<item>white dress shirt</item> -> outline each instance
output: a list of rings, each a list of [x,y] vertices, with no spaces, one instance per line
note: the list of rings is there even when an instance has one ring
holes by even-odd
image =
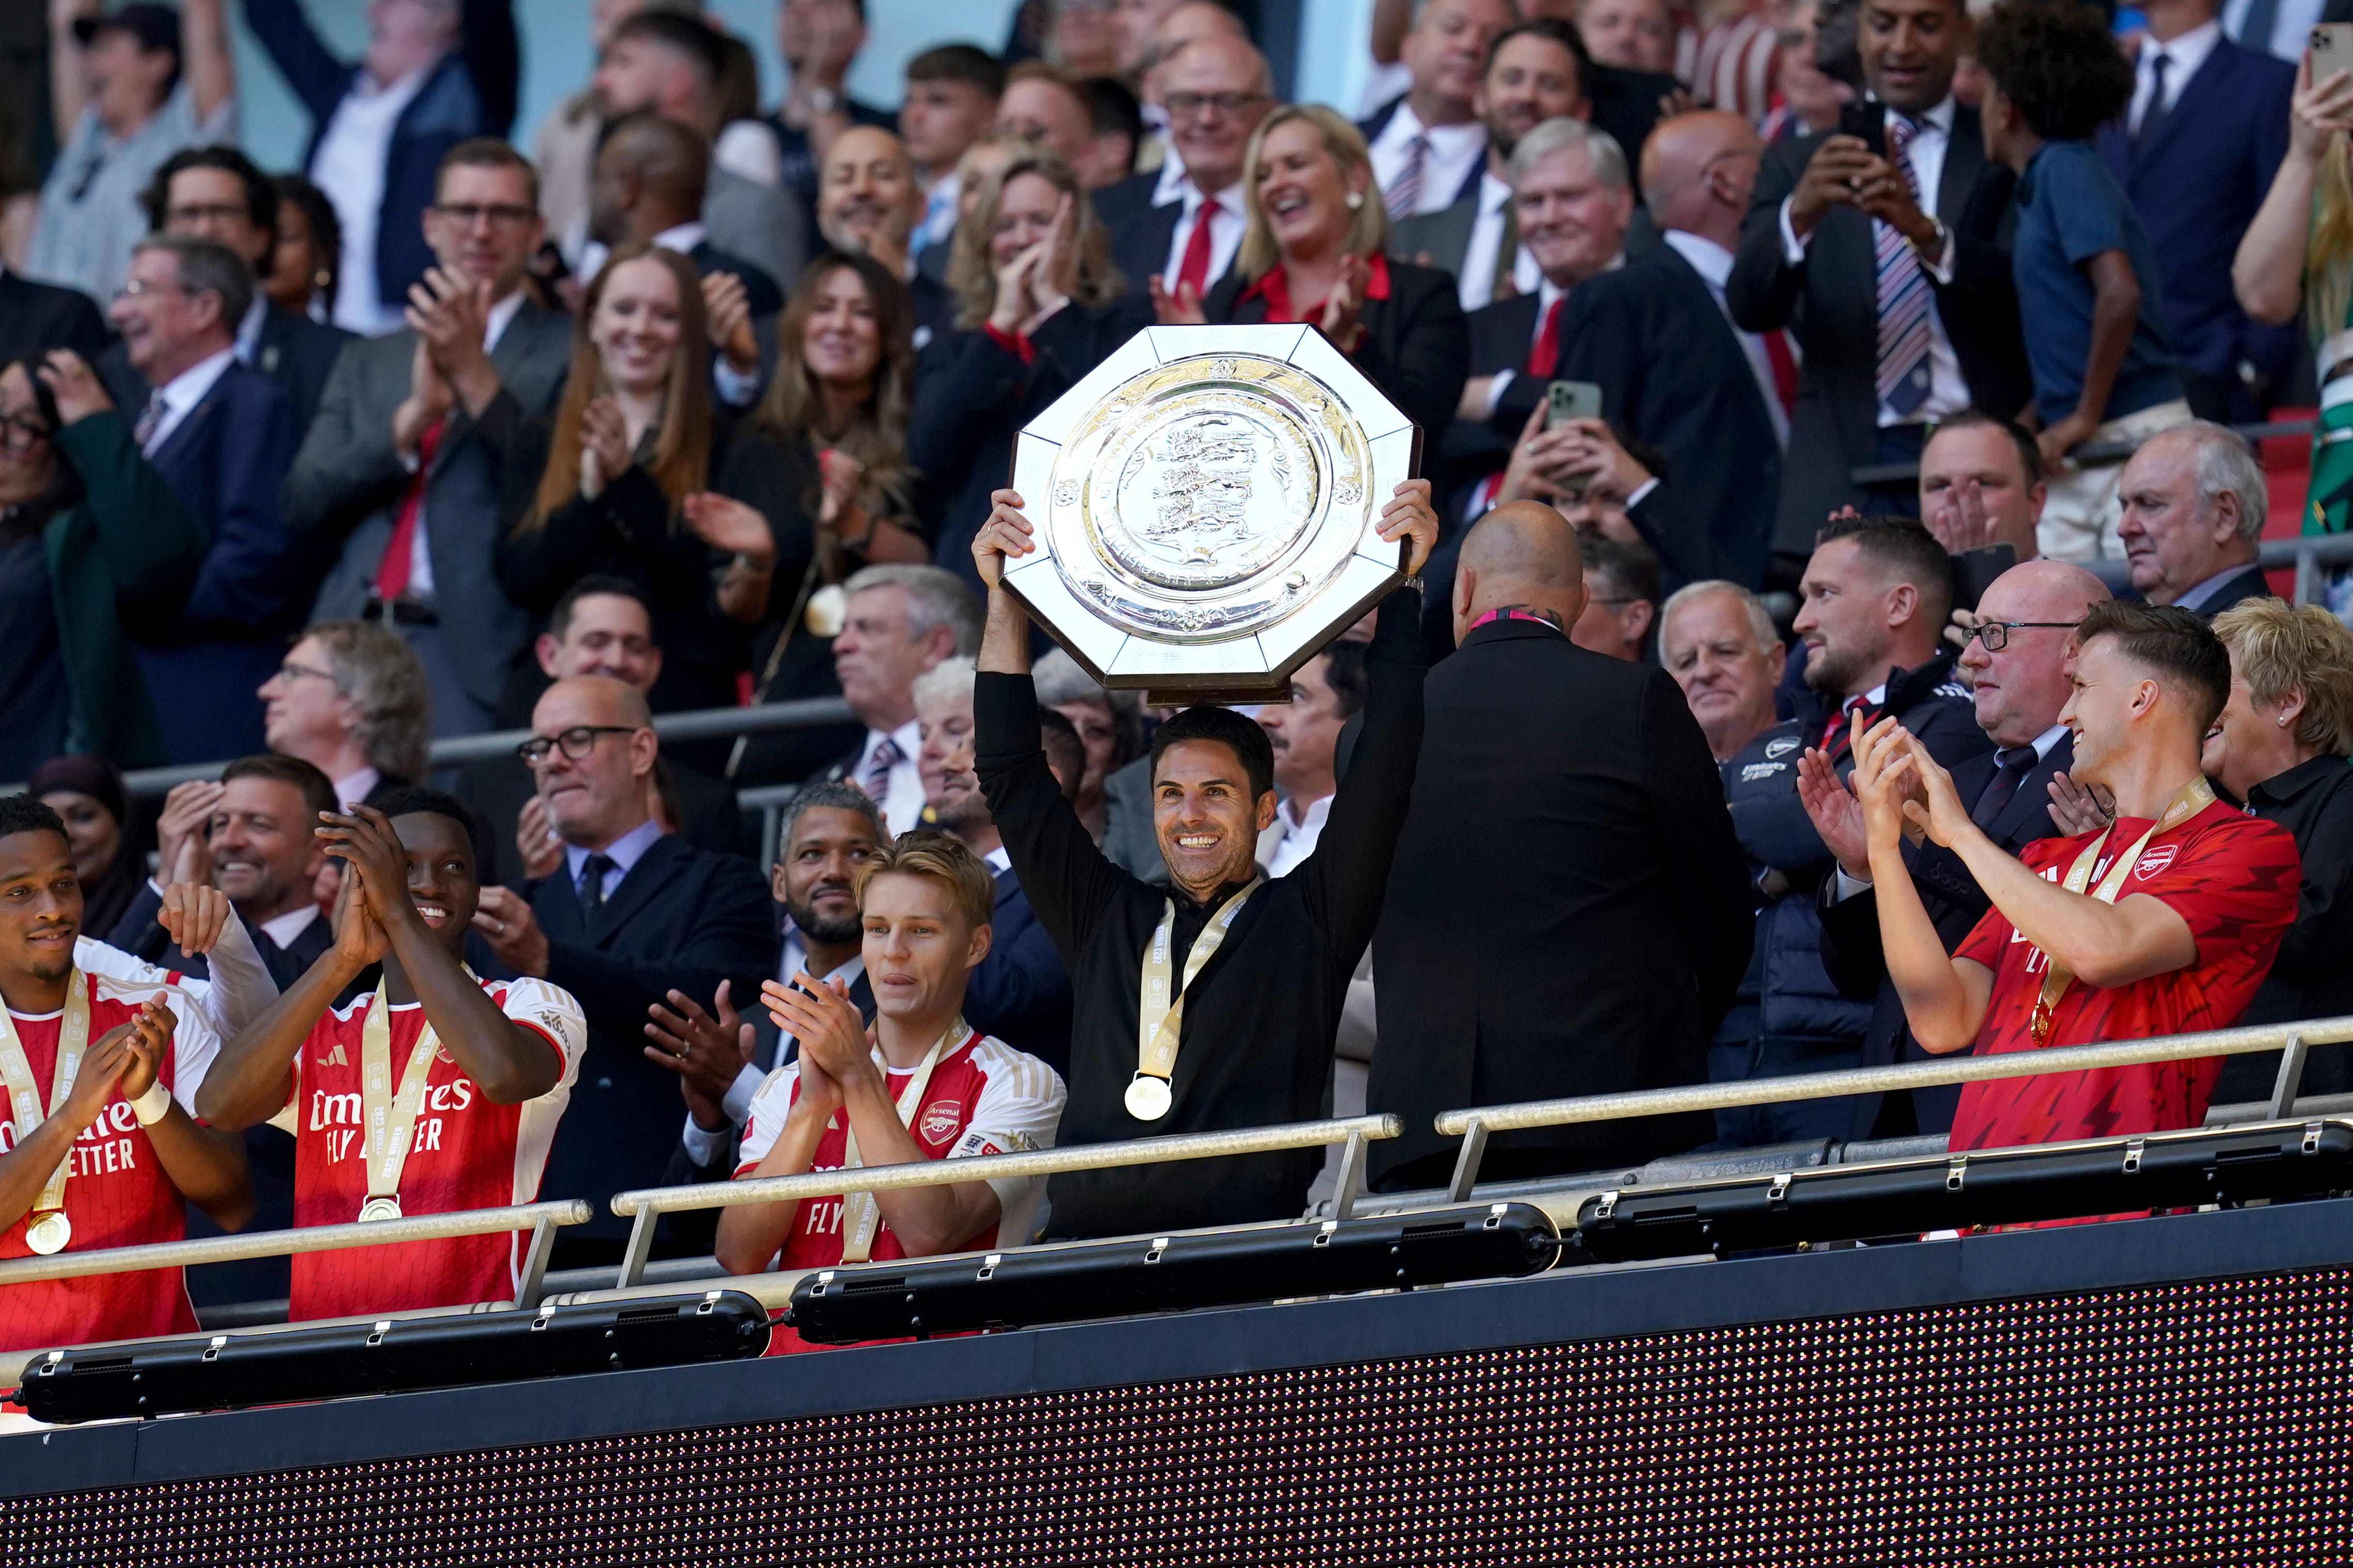
[[[886,739],[897,745],[898,758],[890,770],[884,798],[878,802],[889,829],[894,837],[918,826],[926,799],[916,764],[922,743],[919,721],[912,720],[888,734],[870,729],[858,759],[848,775],[848,782],[863,788],[876,751]]]
[[[2152,37],[2143,41],[2136,66],[2136,86],[2126,114],[2127,129],[2137,136],[2154,100],[2157,79],[2156,61],[2162,56],[2167,60],[2163,107],[2168,110],[2177,105],[2184,87],[2202,66],[2221,37],[2220,22],[2210,20],[2160,46]]]
[[[1401,101],[1369,149],[1376,184],[1384,193],[1392,187],[1410,161],[1409,144],[1417,135],[1426,138],[1414,210],[1417,214],[1440,210],[1451,205],[1487,150],[1487,132],[1479,121],[1425,128],[1409,102]]]
[[[2319,22],[2325,8],[2325,0],[2279,0],[2268,38],[2251,38],[2244,36],[2245,25],[2255,0],[2228,0],[2220,16],[2224,32],[2245,47],[2267,52],[2289,64],[2297,63],[2305,50],[2311,28]]]
[[[931,244],[945,240],[953,232],[958,216],[960,183],[956,173],[953,168],[934,180],[926,191],[924,211],[910,240],[909,249],[912,256]]]
[[[1459,300],[1466,312],[1493,302],[1494,274],[1513,192],[1511,185],[1489,171],[1482,174],[1478,209],[1466,246],[1459,282]],[[1541,269],[1524,243],[1518,247],[1514,264],[1514,293],[1534,291],[1541,278]]]
[[[201,402],[237,357],[234,346],[219,351],[185,370],[156,390],[163,403],[163,413],[142,446],[142,453],[152,458],[165,443],[197,404]],[[141,411],[133,411],[134,421]]]
[[[281,951],[289,948],[294,940],[313,922],[322,918],[315,903],[306,901],[292,910],[260,923],[259,929],[269,936]]]
[[[428,605],[434,601],[435,584],[429,529],[430,509],[429,489],[419,499],[417,525],[411,538],[409,577],[403,596]],[[493,351],[524,302],[524,291],[520,289],[492,305],[486,317],[483,346],[486,353]],[[417,466],[416,454],[406,454],[404,460],[413,474]]]
[[[348,816],[354,805],[363,803],[381,780],[381,773],[371,764],[346,777],[333,781],[332,786],[338,799],[340,811]]]
[[[1324,829],[1335,795],[1324,795],[1309,805],[1303,816],[1294,815],[1293,803],[1286,800],[1279,806],[1278,820],[1283,835],[1269,860],[1268,874],[1271,879],[1286,875],[1313,853]]]
[[[659,821],[649,818],[596,852],[573,843],[565,846],[567,873],[576,891],[585,894],[586,862],[592,853],[602,853],[611,863],[605,870],[598,894],[599,903],[609,898],[632,868],[665,832]]]
[[[1162,274],[1164,286],[1174,291],[1186,252],[1205,206],[1211,210],[1210,251],[1203,293],[1225,275],[1237,251],[1246,221],[1240,182],[1229,185],[1215,195],[1205,196],[1183,173],[1182,166],[1165,164],[1152,201],[1155,207],[1181,200],[1185,207],[1174,230]]]
[[[1928,304],[1930,391],[1926,399],[1908,416],[1883,404],[1877,411],[1877,425],[1883,428],[1936,420],[1969,406],[1972,399],[1933,295]],[[1919,191],[1921,206],[1933,216],[1956,115],[1956,100],[1950,97],[1915,120],[1918,129],[1906,148],[1906,159]],[[1812,236],[1797,237],[1790,220],[1790,198],[1785,198],[1779,215],[1786,260],[1789,266],[1802,265]],[[1954,245],[1948,236],[1944,254],[1935,258],[1920,258],[1921,266],[1938,284],[1951,283]]]
[[[322,134],[309,169],[310,176],[333,205],[342,227],[343,251],[333,319],[336,324],[363,335],[380,335],[398,329],[403,321],[402,300],[380,301],[376,264],[376,247],[391,140],[399,115],[424,85],[433,67],[427,65],[390,84],[378,84],[364,70],[356,75]]]
[[[1683,230],[1662,230],[1662,239],[1701,276],[1749,363],[1778,443],[1786,448],[1789,436],[1788,414],[1783,407],[1763,336],[1743,331],[1731,319],[1725,289],[1735,262],[1733,253],[1713,240]],[[1794,334],[1785,334],[1794,361],[1798,353]]]

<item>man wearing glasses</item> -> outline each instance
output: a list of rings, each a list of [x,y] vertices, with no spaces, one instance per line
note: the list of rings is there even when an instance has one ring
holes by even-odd
[[[2065,780],[2073,760],[2072,738],[2058,718],[2069,696],[2074,626],[2089,606],[2112,597],[2100,579],[2079,566],[2039,559],[2013,567],[1989,585],[1959,663],[1972,679],[1975,720],[1995,749],[1953,765],[1954,786],[1978,826],[2003,849],[2014,855],[2028,844],[2061,834],[2049,811],[2053,779]],[[1908,1033],[1900,999],[1885,973],[1859,805],[1824,764],[1810,759],[1800,767],[1799,788],[1811,818],[1840,863],[1823,895],[1824,955],[1830,973],[1848,995],[1874,999],[1863,1059],[1872,1065],[1926,1058]],[[1925,841],[1905,846],[1904,858],[1948,953],[1966,937],[1990,904],[1974,878],[1953,851]],[[1948,1131],[1960,1091],[1957,1086],[1912,1090],[1912,1125],[1920,1132]]]
[[[519,974],[544,979],[578,998],[588,1025],[588,1049],[546,1173],[546,1192],[590,1199],[600,1217],[558,1246],[568,1266],[617,1260],[626,1228],[607,1214],[605,1201],[613,1192],[660,1184],[678,1140],[678,1075],[655,1062],[647,1032],[648,1011],[676,992],[701,1001],[729,980],[733,997],[751,997],[772,967],[777,942],[774,907],[759,872],[744,858],[695,848],[666,827],[657,814],[655,773],[659,744],[643,693],[613,676],[593,675],[558,680],[533,710],[533,734],[517,751],[533,773],[548,821],[564,844],[562,863],[521,893],[485,887],[473,923],[501,962]]]
[[[501,529],[500,494],[484,441],[553,412],[569,361],[570,322],[529,300],[522,276],[541,237],[536,175],[531,165],[502,141],[460,142],[442,161],[435,203],[422,221],[438,262],[410,291],[406,327],[385,337],[351,343],[340,356],[283,490],[287,525],[336,562],[319,594],[312,619],[375,618],[394,626],[415,647],[427,671],[436,735],[463,735],[489,730],[509,671],[534,629],[533,618],[501,592],[492,562]],[[444,636],[444,625],[464,628],[463,636]]]
[[[1229,269],[1243,230],[1242,163],[1250,136],[1273,104],[1268,64],[1248,39],[1220,32],[1187,44],[1156,67],[1173,154],[1155,172],[1134,174],[1097,193],[1096,208],[1110,230],[1113,261],[1129,279],[1150,279],[1162,292],[1194,306]]]

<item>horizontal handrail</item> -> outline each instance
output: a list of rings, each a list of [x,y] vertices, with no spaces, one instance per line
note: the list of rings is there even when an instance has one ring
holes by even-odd
[[[21,1258],[0,1262],[0,1288],[33,1281],[64,1279],[110,1273],[233,1261],[372,1246],[456,1237],[588,1223],[594,1211],[586,1200],[570,1199],[360,1223],[290,1228]]]
[[[1444,1137],[1464,1136],[1478,1127],[1488,1132],[1609,1121],[1635,1118],[1844,1096],[2284,1049],[2297,1037],[2307,1046],[2353,1041],[2353,1016],[2305,1022],[2253,1026],[2099,1045],[2060,1047],[1748,1080],[1461,1109],[1440,1113],[1434,1129]]]

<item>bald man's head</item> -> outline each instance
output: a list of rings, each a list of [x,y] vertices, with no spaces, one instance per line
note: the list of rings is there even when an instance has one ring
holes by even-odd
[[[1647,205],[1660,227],[1699,235],[1733,248],[1755,184],[1763,142],[1754,129],[1738,115],[1713,110],[1684,113],[1661,121],[1645,142],[1641,160],[1641,181]]]
[[[651,816],[651,784],[659,749],[645,694],[617,678],[592,674],[556,681],[541,696],[533,710],[531,766],[553,826],[567,842],[597,851]]]
[[[2100,578],[2080,566],[2044,558],[2014,565],[1987,586],[1975,612],[1979,625],[2000,624],[2002,647],[1989,652],[1984,635],[1971,638],[1959,661],[1971,684],[1975,715],[1981,729],[2000,747],[2024,746],[2054,727],[2070,694],[2069,667],[2074,641],[2072,629],[2092,605],[2111,600],[2112,593]]]
[[[1541,502],[1525,500],[1504,503],[1486,513],[1465,537],[1457,563],[1453,611],[1457,640],[1481,615],[1510,605],[1523,605],[1557,616],[1562,628],[1574,625],[1584,607],[1583,553],[1576,530],[1556,510]]]
[[[590,230],[592,237],[608,246],[645,239],[701,216],[709,174],[709,151],[702,137],[674,121],[651,112],[628,117],[610,127],[598,151],[591,188]]]

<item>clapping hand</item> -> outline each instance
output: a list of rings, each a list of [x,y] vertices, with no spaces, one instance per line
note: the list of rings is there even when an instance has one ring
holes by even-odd
[[[847,988],[840,981],[819,982],[804,973],[795,976],[790,985],[772,980],[763,982],[761,997],[776,1026],[797,1041],[802,1061],[812,1062],[837,1083],[849,1083],[862,1075],[875,1073],[867,1030],[856,1006],[848,1000]]]
[[[733,273],[716,272],[702,276],[701,286],[705,306],[711,345],[737,374],[750,375],[759,369],[759,353],[751,322],[752,316],[747,292],[741,278]]]
[[[157,823],[158,845],[158,879],[165,883],[208,883],[213,870],[207,838],[211,818],[226,794],[226,786],[216,781],[189,781],[174,786],[167,795]]]
[[[1148,280],[1150,296],[1155,308],[1157,325],[1197,325],[1207,323],[1199,293],[1192,285],[1180,279],[1173,291],[1166,287],[1162,276],[1155,273]]]
[[[592,399],[583,410],[580,495],[593,501],[607,485],[628,470],[633,460],[625,419],[617,403],[609,395]]]
[[[1825,844],[1850,879],[1870,880],[1866,829],[1862,805],[1839,776],[1826,753],[1810,746],[1803,751],[1798,765],[1798,786],[1800,801]]]
[[[382,961],[389,950],[389,938],[370,912],[356,875],[343,876],[335,898],[332,926],[335,951],[349,970],[354,973]]]
[[[2063,770],[2054,773],[2048,785],[2051,818],[2063,835],[2072,837],[2104,830],[2113,823],[2115,813],[2114,796],[2104,785],[2081,784]]]
[[[425,430],[448,414],[456,404],[456,395],[433,362],[430,345],[421,335],[417,341],[412,357],[410,395],[394,410],[392,434],[395,450],[404,453],[417,453]]]
[[[643,1048],[647,1058],[678,1075],[684,1098],[699,1126],[715,1131],[729,1124],[723,1100],[754,1052],[754,1026],[740,1020],[731,1002],[732,983],[723,979],[715,991],[712,1012],[708,1013],[680,991],[667,992],[669,1005],[650,1004],[645,1032],[654,1044]]]
[[[420,281],[411,286],[403,316],[429,353],[436,369],[454,386],[460,384],[473,373],[488,366],[484,343],[491,304],[491,287],[488,283],[470,284],[438,267],[427,268]]]
[[[714,549],[752,558],[754,562],[773,563],[776,552],[775,540],[764,513],[744,502],[714,492],[700,492],[688,496],[681,508],[685,520],[697,535]]]
[[[516,838],[517,849],[524,880],[534,881],[554,874],[564,863],[564,844],[550,824],[543,799],[534,793],[524,804],[519,814]]]
[[[1345,355],[1353,355],[1361,348],[1366,331],[1360,318],[1365,294],[1370,281],[1370,265],[1364,258],[1352,255],[1343,259],[1340,275],[1327,298],[1317,325],[1321,333]]]
[[[1923,514],[1924,524],[1948,553],[1956,554],[1997,543],[1996,526],[1985,507],[1983,494],[1975,478],[1959,479],[1929,494]]]

